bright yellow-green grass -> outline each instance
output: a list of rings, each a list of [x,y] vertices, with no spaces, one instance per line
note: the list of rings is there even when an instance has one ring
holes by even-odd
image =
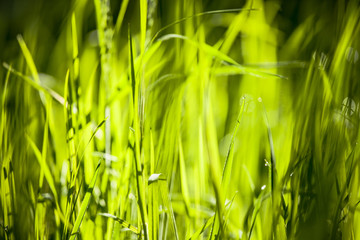
[[[245,1],[221,0],[81,0],[52,2],[15,0],[2,6],[1,47],[0,93],[1,107],[0,132],[0,239],[143,239],[360,239],[360,151],[359,147],[360,99],[360,2],[356,0],[319,1],[251,0]]]

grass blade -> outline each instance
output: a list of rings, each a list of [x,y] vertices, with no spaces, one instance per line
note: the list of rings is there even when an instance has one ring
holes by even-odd
[[[127,229],[129,229],[129,230],[137,235],[139,235],[140,234],[137,228],[126,221],[115,216],[111,214],[107,213],[98,213],[98,215],[113,219],[118,222],[119,222],[121,226]]]
[[[199,238],[201,234],[205,232],[205,231],[209,226],[213,224],[215,216],[215,213],[214,216],[213,216],[206,221],[206,222],[201,229],[197,230],[189,239],[190,240],[194,240]]]
[[[136,179],[138,203],[139,208],[142,222],[144,230],[145,239],[149,239],[148,234],[147,225],[146,221],[147,217],[144,195],[145,194],[142,183],[142,175],[143,173],[141,164],[140,149],[141,133],[139,115],[139,84],[136,79],[135,72],[134,53],[132,36],[130,27],[129,23],[128,35],[129,49],[129,58],[130,74],[129,72],[132,87],[133,99],[133,117],[132,121],[133,129],[135,129],[135,138],[134,157],[134,161],[136,173]]]
[[[159,173],[161,174],[153,174],[149,177],[148,181],[148,185],[152,185],[154,184],[157,188],[159,192],[157,193],[161,195],[161,197],[162,201],[165,207],[170,218],[170,224],[171,224],[175,239],[178,240],[179,238],[178,232],[177,229],[176,222],[173,210],[169,196],[169,193],[167,183],[167,179],[164,174]]]
[[[29,84],[34,88],[38,90],[47,94],[49,94],[58,102],[62,105],[64,104],[64,98],[58,94],[58,93],[51,89],[47,87],[42,85],[40,81],[36,82],[27,76],[26,76],[12,68],[11,66],[6,63],[2,63],[4,64],[2,65],[12,73],[19,77]]]
[[[28,48],[27,47],[25,42],[22,36],[21,35],[17,35],[17,39],[22,51],[28,66],[35,82],[38,83],[40,83],[40,79],[34,61]]]
[[[101,164],[100,160],[96,168],[95,173],[90,183],[85,195],[81,204],[80,210],[77,217],[73,228],[71,233],[70,240],[75,240],[77,236],[79,233],[81,223],[85,215],[88,205],[89,205],[93,189],[95,185],[100,168]]]
[[[42,170],[52,192],[54,194],[54,198],[57,199],[57,193],[54,181],[54,179],[51,173],[50,169],[47,164],[46,161],[43,161],[43,157],[42,154],[36,145],[28,135],[26,135],[28,141],[35,155]]]

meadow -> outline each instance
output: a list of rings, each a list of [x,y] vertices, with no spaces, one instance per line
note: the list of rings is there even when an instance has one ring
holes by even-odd
[[[0,3],[0,227],[0,239],[145,239],[247,239],[360,239],[360,152],[358,143],[360,138],[360,68],[359,64],[360,34],[360,2],[356,0],[313,1],[259,0],[77,0],[71,1],[15,0]]]

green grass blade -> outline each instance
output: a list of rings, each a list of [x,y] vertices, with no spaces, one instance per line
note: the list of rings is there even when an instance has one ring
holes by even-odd
[[[47,94],[49,94],[58,102],[62,105],[64,104],[64,98],[58,94],[58,93],[51,89],[41,84],[40,81],[36,82],[27,76],[19,72],[14,69],[9,65],[7,63],[3,63],[3,66],[7,69],[12,73],[19,77],[29,84],[34,88],[38,90]]]
[[[27,47],[25,42],[22,36],[21,35],[17,35],[17,39],[22,51],[28,66],[35,82],[38,83],[40,83],[40,79],[34,61],[28,48]]]
[[[219,59],[232,64],[234,65],[241,66],[240,64],[233,59],[227,55],[221,52],[217,49],[216,48],[205,43],[201,43],[190,38],[189,37],[177,34],[167,34],[158,39],[158,41],[167,41],[171,39],[180,39],[185,41],[196,47],[210,55],[213,56],[217,57]]]
[[[175,239],[178,240],[179,238],[179,234],[178,234],[176,222],[169,194],[167,183],[167,179],[164,174],[159,173],[161,174],[153,174],[149,177],[148,182],[149,186],[150,184],[154,184],[158,185],[159,193],[161,196],[164,206],[167,210],[167,212],[170,218],[170,224],[171,224]]]
[[[149,196],[148,199],[148,205],[149,227],[149,238],[152,239],[158,239],[159,225],[159,205],[158,186],[155,184],[149,184],[148,187]],[[155,170],[155,157],[154,144],[152,130],[150,130],[150,171],[151,177]]]
[[[232,167],[233,161],[233,153],[234,149],[233,149],[237,132],[239,127],[244,110],[245,103],[245,99],[243,97],[242,100],[239,113],[237,119],[234,130],[232,135],[230,144],[225,161],[223,169],[222,178],[222,185],[225,197],[227,193],[227,189],[229,182],[231,174]]]
[[[209,15],[221,14],[232,13],[236,13],[242,11],[255,11],[259,9],[251,9],[237,8],[235,9],[231,9],[217,10],[204,12],[196,14],[195,15],[179,19],[163,27],[158,31],[155,34],[152,39],[150,43],[151,44],[155,41],[160,34],[171,27],[178,24],[192,19]]]
[[[46,114],[46,118],[45,122],[43,138],[42,153],[42,162],[46,162],[47,154],[48,142],[49,120],[51,111],[51,99],[49,98],[47,99]],[[41,167],[40,177],[40,181],[39,185],[41,189],[42,186],[43,178],[43,170]]]
[[[98,215],[113,219],[118,222],[119,222],[122,227],[128,229],[132,232],[136,234],[137,235],[139,235],[140,234],[137,228],[126,221],[115,216],[111,214],[107,213],[98,213]]]
[[[4,88],[2,91],[1,111],[0,132],[0,136],[3,136],[1,137],[0,138],[0,146],[2,149],[5,133],[6,115],[5,106],[6,100],[8,88],[8,86],[10,75],[10,70],[8,70],[6,75]],[[2,152],[0,155],[2,158],[4,153],[2,150]]]
[[[126,10],[128,6],[129,0],[125,0],[123,1],[122,1],[119,13],[116,21],[115,28],[115,33],[119,33],[120,31],[121,25],[122,25]]]
[[[141,52],[143,53],[145,48],[146,34],[147,26],[148,10],[148,6],[147,1],[149,0],[140,0],[140,35],[141,40],[140,44],[141,48]]]
[[[141,133],[139,115],[139,84],[136,79],[135,72],[134,53],[132,36],[130,27],[129,23],[128,35],[129,49],[129,63],[130,71],[129,75],[131,80],[133,101],[133,117],[132,121],[133,129],[135,129],[135,139],[134,156],[134,160],[136,175],[136,186],[137,190],[138,204],[140,212],[142,224],[143,224],[145,239],[149,239],[148,234],[147,225],[146,221],[147,215],[144,196],[144,192],[142,182],[143,173],[141,164],[140,149],[140,145]]]
[[[54,198],[57,199],[57,193],[54,181],[54,179],[51,173],[50,169],[47,164],[46,161],[43,161],[43,157],[42,154],[36,145],[28,135],[26,135],[28,141],[30,145],[41,168],[44,171],[44,175],[46,179],[53,194],[54,194]]]
[[[81,204],[80,210],[78,214],[71,233],[70,240],[72,240],[76,239],[76,238],[79,233],[81,223],[85,215],[88,205],[89,205],[93,189],[95,185],[100,168],[101,164],[100,160],[96,168],[95,173],[90,183],[85,195]]]
[[[190,200],[188,186],[186,172],[185,162],[182,144],[181,136],[179,134],[179,140],[178,138],[179,144],[179,157],[180,169],[181,187],[182,193],[184,200],[185,208],[188,216],[190,216]]]
[[[193,240],[198,239],[203,232],[211,225],[213,224],[215,217],[215,213],[214,216],[213,216],[207,220],[205,224],[204,223],[203,227],[196,231],[189,239],[189,240]]]
[[[72,185],[76,181],[78,172],[79,172],[80,166],[81,165],[80,163],[84,156],[86,150],[89,145],[96,134],[97,132],[107,120],[109,118],[105,118],[105,119],[101,121],[93,132],[85,147],[83,152],[80,158],[79,157],[79,162],[75,171],[72,178]],[[80,147],[78,147],[76,151],[76,156],[79,148]]]
[[[224,65],[226,66],[213,67],[211,71],[218,76],[242,75],[246,75],[245,74],[259,78],[273,78],[277,79],[278,78],[282,79],[286,79],[288,78],[279,74],[275,74],[270,72],[266,72],[262,70],[255,68],[245,66],[231,65]]]

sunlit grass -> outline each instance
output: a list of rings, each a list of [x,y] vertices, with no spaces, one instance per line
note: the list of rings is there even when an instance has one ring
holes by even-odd
[[[78,0],[68,9],[59,30],[55,46],[40,45],[41,34],[30,29],[17,35],[18,55],[4,62],[1,73],[1,110],[0,133],[1,180],[0,235],[2,239],[273,239],[360,239],[359,224],[360,181],[358,140],[359,136],[360,105],[358,77],[360,9],[357,1],[336,1],[336,16],[316,10],[294,26],[290,32],[281,32],[286,20],[280,3],[249,0],[233,8],[216,8],[205,1],[176,0],[169,2],[149,0],[113,2],[109,0]],[[38,64],[37,49],[48,48],[49,64]]]

